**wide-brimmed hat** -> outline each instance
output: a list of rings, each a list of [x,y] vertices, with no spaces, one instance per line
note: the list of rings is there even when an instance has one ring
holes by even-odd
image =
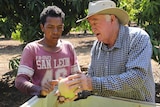
[[[124,25],[128,24],[129,20],[129,17],[127,12],[122,9],[116,7],[116,5],[113,1],[107,0],[101,0],[97,1],[94,1],[89,3],[88,14],[85,18],[75,21],[78,22],[85,20],[90,17],[97,14],[109,14],[114,15],[119,19],[120,23]]]

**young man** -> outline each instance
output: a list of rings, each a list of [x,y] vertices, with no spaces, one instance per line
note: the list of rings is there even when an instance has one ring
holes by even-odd
[[[32,95],[36,95],[45,96],[53,90],[55,85],[57,84],[59,76],[60,77],[66,77],[70,75],[80,71],[80,69],[77,61],[77,57],[74,48],[70,42],[62,40],[60,38],[62,34],[64,27],[64,21],[65,15],[61,9],[56,6],[49,6],[45,8],[44,8],[40,15],[40,20],[41,24],[40,25],[41,29],[45,36],[41,39],[27,44],[23,51],[19,67],[17,76],[15,82],[15,86],[21,91],[27,94]]]
[[[90,2],[89,5],[88,15],[83,19],[76,21],[78,22],[87,19],[91,26],[93,32],[97,38],[92,48],[91,53],[91,61],[88,72],[87,76],[82,74],[78,75],[74,75],[70,76],[70,83],[73,79],[78,78],[82,81],[78,85],[80,85],[82,90],[86,90],[90,91],[95,95],[106,97],[112,96],[125,98],[150,102],[155,102],[155,85],[152,74],[151,65],[152,46],[151,44],[149,35],[143,30],[139,28],[124,26],[128,24],[129,18],[127,12],[121,9],[116,8],[116,4],[112,1],[108,0],[98,0],[100,1]],[[77,86],[75,83],[75,87]]]

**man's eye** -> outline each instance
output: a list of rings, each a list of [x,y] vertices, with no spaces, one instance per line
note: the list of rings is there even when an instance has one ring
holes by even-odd
[[[58,28],[58,29],[62,29],[62,26],[61,26],[59,27]]]
[[[47,27],[51,29],[54,27]]]

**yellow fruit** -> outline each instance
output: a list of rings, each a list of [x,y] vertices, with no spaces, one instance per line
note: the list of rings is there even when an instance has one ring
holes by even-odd
[[[58,90],[60,91],[61,95],[65,97],[65,98],[69,98],[70,99],[74,97],[75,95],[74,91],[75,89],[74,90],[72,89],[73,90],[69,89],[69,88],[66,84],[67,78],[63,78],[65,79],[61,79],[58,84]]]

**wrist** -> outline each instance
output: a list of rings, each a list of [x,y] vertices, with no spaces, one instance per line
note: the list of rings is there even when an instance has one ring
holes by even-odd
[[[88,91],[92,91],[93,90],[92,85],[92,78],[88,76],[87,77],[88,87]]]

